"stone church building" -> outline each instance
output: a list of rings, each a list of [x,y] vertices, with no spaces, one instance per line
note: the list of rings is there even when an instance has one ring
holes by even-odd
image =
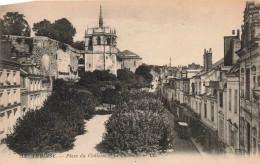
[[[84,62],[85,71],[104,70],[110,70],[110,73],[117,74],[117,70],[119,69],[126,68],[126,67],[132,71],[134,71],[140,64],[141,66],[142,60],[143,59],[138,56],[133,57],[133,55],[128,56],[130,57],[124,56],[124,59],[119,58],[123,55],[119,55],[119,50],[117,47],[117,39],[116,30],[104,25],[103,26],[102,8],[100,6],[99,27],[89,28],[85,31],[85,47]],[[125,68],[125,65],[121,62],[127,59],[128,60],[136,60],[132,62],[127,61],[128,63],[132,63],[132,65],[128,64]],[[138,60],[137,62],[135,61]]]

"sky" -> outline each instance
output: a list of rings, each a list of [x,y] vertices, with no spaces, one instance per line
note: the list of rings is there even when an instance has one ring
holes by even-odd
[[[187,65],[194,62],[203,65],[203,54],[205,47],[207,50],[211,47],[213,54],[213,63],[224,57],[224,42],[223,37],[232,35],[232,30],[240,29],[243,22],[243,13],[246,4],[246,0],[130,0],[105,0],[101,1],[91,0],[86,1],[41,1],[20,3],[0,6],[0,16],[2,19],[6,12],[13,11],[17,11],[24,15],[32,29],[33,24],[46,19],[52,22],[58,19],[67,18],[75,27],[77,32],[73,41],[84,40],[85,29],[98,26],[99,12],[100,5],[102,5],[102,9],[104,25],[116,29],[118,38],[117,42],[117,46],[121,51],[125,50],[129,50],[139,55],[143,58],[143,62],[147,64],[164,65],[169,63],[172,58],[172,66]]]

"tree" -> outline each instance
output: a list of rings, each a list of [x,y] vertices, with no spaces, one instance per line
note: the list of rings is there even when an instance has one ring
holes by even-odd
[[[45,19],[44,20],[37,23],[35,23],[33,24],[33,28],[32,28],[35,33],[36,36],[46,36],[51,38],[52,30],[52,26],[51,22]]]
[[[65,18],[64,18],[56,20],[54,23],[52,23],[44,18],[44,20],[37,23],[34,23],[33,27],[33,31],[37,32],[34,34],[37,36],[44,36],[57,40],[61,42],[66,43],[71,45],[73,42],[73,37],[74,37],[76,33],[76,29],[73,26],[70,21]]]
[[[127,69],[118,69],[117,72],[117,77],[119,81],[123,82],[132,83],[136,82],[136,79],[135,74]]]
[[[0,20],[1,22],[1,28],[3,35],[11,35],[26,36],[30,36],[31,32],[30,27],[28,23],[24,18],[25,16],[23,14],[19,14],[19,12],[7,12],[6,15],[2,16],[5,18],[2,20]]]
[[[150,83],[152,81],[153,77],[150,72],[151,70],[152,69],[148,66],[144,64],[143,64],[137,68],[135,72],[136,75],[140,75],[144,77],[147,82]]]
[[[102,70],[104,71],[98,70],[94,70],[93,72],[94,76],[99,80],[97,81],[116,81],[117,79],[117,77],[113,74],[108,72],[111,72],[108,70]]]
[[[76,30],[73,26],[70,21],[65,18],[61,18],[63,19],[56,20],[53,24],[53,39],[60,41],[64,43],[71,44],[73,43],[73,38],[75,35],[76,34]]]
[[[119,99],[119,94],[115,89],[107,88],[102,94],[102,101],[103,103],[107,103],[110,104],[110,112],[111,110],[111,104],[116,104],[116,103]]]
[[[85,50],[85,42],[83,41],[77,41],[72,43],[72,47],[74,47],[76,49],[81,50]]]

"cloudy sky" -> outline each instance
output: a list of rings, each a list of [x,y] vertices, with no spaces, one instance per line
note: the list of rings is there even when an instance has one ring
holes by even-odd
[[[88,27],[94,27],[98,26],[99,6],[102,5],[103,11],[104,25],[116,29],[118,37],[118,48],[122,51],[127,49],[140,55],[145,63],[160,65],[169,64],[169,58],[172,57],[172,65],[186,65],[194,62],[199,64],[203,64],[203,54],[204,48],[212,48],[213,54],[213,62],[215,62],[223,57],[223,37],[232,34],[232,29],[240,29],[243,22],[243,13],[246,2],[245,0],[137,0],[112,0],[100,1],[93,0],[89,1],[53,1],[30,2],[7,5],[0,6],[0,17],[2,18],[5,13],[9,11],[17,11],[25,15],[25,19],[29,22],[30,26],[44,19],[50,20],[52,22],[61,18],[67,18],[73,25],[76,29],[77,33],[73,40],[83,40],[84,32]]]

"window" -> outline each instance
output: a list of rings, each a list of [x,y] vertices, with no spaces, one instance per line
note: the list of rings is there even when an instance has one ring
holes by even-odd
[[[250,69],[246,69],[246,88],[245,92],[246,90],[246,95],[245,95],[247,100],[251,99],[250,98]]]
[[[16,85],[16,71],[13,71],[13,77],[14,85]]]
[[[242,75],[244,72],[244,68],[242,68],[241,71]]]
[[[111,44],[111,40],[108,36],[107,41],[107,45],[110,45]]]
[[[11,112],[12,111],[7,111],[7,118],[9,119]]]
[[[254,64],[251,69],[254,74],[256,70],[256,66]]]
[[[196,111],[197,113],[198,109],[198,104],[196,100],[195,112]]]
[[[92,46],[92,38],[89,38],[88,45],[88,46]]]
[[[16,90],[14,90],[14,100],[16,103]]]
[[[7,103],[10,104],[10,92],[7,92]]]
[[[31,84],[30,87],[31,92],[33,89],[33,82],[32,80],[30,84]]]
[[[242,77],[241,80],[241,97],[244,98],[244,77]]]
[[[97,38],[97,45],[101,45],[101,37],[99,35]]]
[[[14,111],[14,117],[17,111],[17,108],[15,108]]]
[[[89,64],[89,67],[91,67],[91,64]]]
[[[228,126],[229,138],[229,142],[232,143],[231,139],[232,141],[232,131],[231,133],[232,129],[232,126],[230,122],[229,121]]]
[[[238,98],[237,94],[237,90],[235,90],[234,93],[234,113],[237,114],[237,106],[238,108],[237,101],[238,103],[237,98]]]
[[[199,113],[201,114],[202,103],[199,103]]]
[[[204,101],[204,117],[207,118],[207,101]]]
[[[219,107],[223,108],[223,93],[221,92],[219,92]]]
[[[238,131],[236,130],[234,130],[234,138],[233,136],[234,140],[233,143],[234,141],[234,148],[236,149],[237,148],[236,144],[237,146],[237,137]]]
[[[256,78],[257,77],[253,76],[253,90],[256,86]]]
[[[224,136],[224,123],[223,116],[219,115],[219,121],[220,119],[219,124],[219,129],[220,135],[223,140]]]
[[[234,130],[231,129],[231,146],[235,147],[235,145],[234,138],[235,140]]]
[[[212,101],[211,106],[211,121],[215,122],[214,121],[214,103]]]
[[[229,100],[229,108],[230,112],[231,110],[232,104],[231,106],[232,101],[232,97],[231,93],[232,95],[232,91],[233,90],[229,89],[229,98],[228,96]]]
[[[136,61],[134,61],[134,66],[136,66]]]
[[[22,110],[22,116],[24,116],[26,112],[26,108],[24,107]]]
[[[78,62],[78,64],[84,64],[84,59],[82,58],[80,58]]]
[[[241,124],[241,129],[240,134],[241,138],[240,136],[240,142],[243,147],[244,145],[244,133],[245,131],[244,124]]]

